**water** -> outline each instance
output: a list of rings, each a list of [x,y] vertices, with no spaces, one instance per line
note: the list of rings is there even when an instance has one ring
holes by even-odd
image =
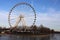
[[[55,35],[43,36],[45,37],[37,36],[26,36],[22,35],[24,36],[16,35],[0,35],[0,40],[60,40],[60,34],[53,34]]]

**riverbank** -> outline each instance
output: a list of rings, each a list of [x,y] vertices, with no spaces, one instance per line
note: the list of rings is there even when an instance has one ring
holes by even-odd
[[[1,35],[10,35],[14,36],[12,35],[17,36],[26,36],[37,37],[45,37],[50,35],[51,34],[47,34],[45,35],[46,34],[42,35],[41,34],[39,35],[33,35],[35,34],[30,35],[26,34],[28,35],[24,34],[20,35],[22,34],[0,34]]]

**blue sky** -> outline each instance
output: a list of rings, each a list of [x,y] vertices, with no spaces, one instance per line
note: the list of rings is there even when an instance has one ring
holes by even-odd
[[[26,2],[30,4],[34,7],[35,11],[36,11],[37,17],[36,25],[40,25],[43,24],[43,25],[52,29],[60,31],[60,0],[0,0],[0,26],[7,26],[8,22],[7,16],[8,18],[7,14],[8,16],[8,13],[12,7],[16,4],[20,2]]]

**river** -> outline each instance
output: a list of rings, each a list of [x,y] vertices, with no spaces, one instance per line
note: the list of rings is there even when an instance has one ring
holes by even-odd
[[[44,36],[45,37],[37,36],[28,36],[24,35],[20,36],[21,35],[0,35],[0,40],[60,40],[60,34],[52,34],[54,35]]]

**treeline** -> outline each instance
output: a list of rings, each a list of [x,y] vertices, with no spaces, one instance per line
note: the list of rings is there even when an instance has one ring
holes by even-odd
[[[24,28],[19,27],[17,28],[1,28],[0,26],[0,34],[1,32],[12,33],[22,33],[22,30],[24,34],[24,31],[27,35],[29,33],[32,34],[47,34],[54,33],[54,32],[53,28],[52,30],[49,28],[45,27],[42,25],[39,26],[39,27],[35,25],[33,26],[27,27],[27,26]]]
[[[38,34],[47,34],[54,33],[54,32],[53,28],[52,30],[49,28],[45,27],[42,25],[41,24],[38,28],[35,24],[35,26],[31,26],[33,31]]]

